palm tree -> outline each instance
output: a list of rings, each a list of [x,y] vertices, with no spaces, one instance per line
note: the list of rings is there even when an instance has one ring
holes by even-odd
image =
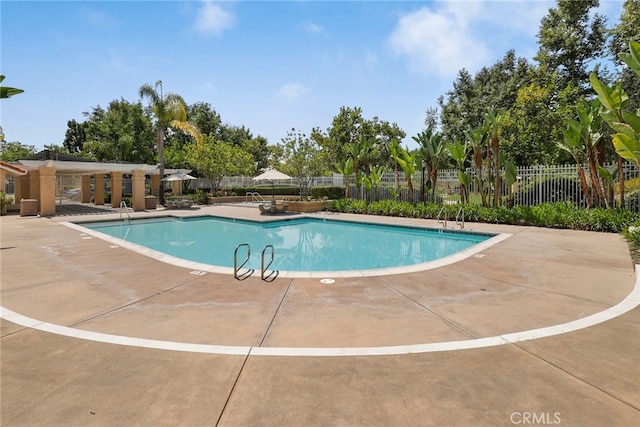
[[[475,180],[477,188],[480,193],[482,202],[482,206],[486,207],[488,206],[486,190],[485,189],[483,166],[484,162],[483,151],[488,134],[485,126],[481,125],[474,130],[467,130],[465,133],[467,140],[471,146],[473,154],[472,156],[476,171],[476,176]]]
[[[574,120],[569,120],[567,128],[563,129],[564,141],[557,141],[556,143],[559,148],[569,153],[574,159],[577,165],[580,181],[584,196],[589,208],[593,207],[592,195],[587,181],[585,172],[582,165],[584,163],[585,149],[583,140],[581,136],[582,131],[582,127],[580,123]]]
[[[399,147],[399,155],[394,157],[396,161],[402,169],[405,175],[407,181],[409,202],[413,203],[414,199],[413,190],[413,183],[412,179],[413,175],[416,171],[417,167],[416,163],[416,159],[418,151],[411,153],[406,149],[402,147]]]
[[[349,199],[350,195],[350,191],[349,178],[351,174],[352,174],[354,170],[353,165],[353,158],[349,158],[337,164],[336,167],[337,172],[343,175],[344,180],[345,184],[345,198]]]
[[[379,193],[378,189],[386,171],[384,166],[380,166],[373,169],[372,167],[368,180],[373,190],[374,194],[374,201],[379,201]]]
[[[502,125],[502,120],[505,114],[500,110],[495,111],[491,110],[484,115],[484,123],[489,135],[488,141],[493,160],[493,166],[495,173],[494,177],[495,181],[494,188],[494,198],[493,203],[494,207],[498,207],[500,203],[502,191],[502,185],[500,171],[500,162],[499,149],[500,145],[499,136],[499,132]]]
[[[353,173],[355,174],[356,196],[358,193],[357,189],[360,184],[360,166],[359,161],[361,157],[362,149],[362,145],[361,141],[355,141],[346,145],[347,151],[352,161],[353,167]]]
[[[457,140],[447,145],[449,151],[452,159],[455,163],[458,170],[458,175],[460,183],[460,195],[461,203],[469,203],[469,199],[468,188],[471,182],[471,178],[470,173],[465,170],[466,166],[465,164],[467,160],[468,156],[471,151],[471,145],[466,141],[463,143]]]
[[[399,176],[398,165],[396,158],[399,157],[400,153],[401,146],[396,138],[392,138],[392,139],[388,147],[389,148],[389,152],[394,160],[394,173],[396,186],[395,190],[396,194],[399,194],[400,190]]]
[[[425,160],[428,178],[431,188],[431,200],[435,202],[435,197],[438,174],[438,168],[440,163],[446,155],[446,145],[443,140],[441,134],[437,132],[433,132],[433,128],[428,128],[427,130],[420,133],[412,138],[420,145],[423,159]],[[421,193],[425,192],[423,188]]]
[[[162,179],[164,176],[164,145],[166,132],[168,128],[176,129],[184,132],[193,137],[196,141],[198,147],[202,147],[202,136],[198,129],[192,124],[187,121],[187,109],[185,101],[180,95],[170,92],[165,95],[162,94],[162,81],[158,80],[153,87],[147,83],[139,88],[139,94],[141,98],[149,98],[151,104],[151,108],[157,120],[157,144],[159,160],[160,187],[159,198],[159,204],[164,205],[164,183]],[[160,94],[155,90],[160,85]]]
[[[0,86],[0,99],[10,98],[11,96],[19,94],[24,92],[24,90],[16,88],[3,86]],[[4,82],[5,77],[4,75],[0,75],[0,83]]]

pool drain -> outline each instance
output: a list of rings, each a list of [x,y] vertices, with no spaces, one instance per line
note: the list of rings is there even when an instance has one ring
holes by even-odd
[[[321,279],[320,282],[323,284],[334,284],[335,282],[335,280],[334,279],[326,278],[325,279]]]

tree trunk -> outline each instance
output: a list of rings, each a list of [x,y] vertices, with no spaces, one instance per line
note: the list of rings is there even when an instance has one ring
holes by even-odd
[[[619,186],[620,198],[620,208],[624,208],[626,206],[625,201],[625,178],[623,168],[623,162],[622,158],[618,154],[617,159],[617,166]]]
[[[436,202],[435,196],[437,188],[437,182],[438,178],[437,169],[433,169],[435,170],[432,170],[432,174],[430,176],[430,180],[432,184],[432,202]]]
[[[158,200],[159,198],[159,204],[164,206],[164,180],[163,182],[165,165],[164,154],[164,138],[165,140],[164,129],[159,122],[158,137],[158,146],[159,164],[159,168],[160,182]]]
[[[487,207],[488,205],[484,187],[483,172],[483,161],[481,151],[474,148],[474,154],[473,156],[476,169],[478,187],[478,191],[479,191],[481,195],[482,205],[483,207]]]
[[[412,176],[408,176],[407,180],[408,190],[408,194],[409,202],[413,203],[414,199],[413,190],[413,185],[411,177]]]
[[[592,208],[593,206],[592,198],[590,192],[589,188],[584,171],[580,163],[577,164],[578,168],[578,173],[580,180],[583,192],[586,199],[587,200],[588,208]]]
[[[591,183],[597,197],[596,206],[600,206],[604,203],[605,207],[609,208],[609,205],[604,189],[602,185],[602,181],[596,167],[596,158],[593,146],[589,143],[586,150],[587,154],[590,176]]]
[[[499,141],[496,135],[492,141],[492,142],[495,172],[495,177],[494,200],[494,207],[498,207],[500,205],[501,193],[501,182],[499,166]]]

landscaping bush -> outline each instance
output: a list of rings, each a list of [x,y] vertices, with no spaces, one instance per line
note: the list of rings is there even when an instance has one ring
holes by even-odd
[[[8,205],[13,203],[13,198],[6,195],[4,192],[0,192],[0,215],[6,215]]]
[[[622,209],[608,209],[602,208],[590,209],[580,208],[569,202],[560,203],[546,203],[536,206],[517,206],[511,209],[504,206],[495,208],[476,205],[464,205],[465,221],[514,225],[528,225],[544,227],[606,232],[622,232],[636,222],[640,222],[640,216],[636,213]],[[327,206],[327,211],[415,218],[436,219],[442,210],[440,219],[455,220],[461,205],[443,205],[435,203],[419,204],[390,200],[375,202],[369,202],[365,200],[342,199],[329,202]]]
[[[206,205],[207,203],[208,205],[208,192],[202,189],[196,189],[196,190],[188,192],[185,196],[190,199],[193,203]]]
[[[325,186],[319,186],[315,187],[312,187],[310,193],[312,198],[317,199],[324,199],[335,200],[339,199],[344,198],[345,189],[343,187]]]

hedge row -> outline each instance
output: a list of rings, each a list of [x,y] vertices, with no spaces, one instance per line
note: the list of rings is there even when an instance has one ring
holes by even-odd
[[[623,209],[606,209],[602,208],[590,209],[580,208],[569,202],[547,203],[535,206],[516,206],[512,208],[502,207],[495,208],[476,205],[464,205],[465,221],[488,223],[516,225],[528,225],[544,227],[606,232],[622,232],[632,225],[640,225],[640,215]],[[442,220],[446,215],[447,220],[455,220],[457,213],[462,205],[444,205],[436,203],[416,204],[392,200],[387,200],[376,202],[369,202],[364,200],[343,199],[330,202],[326,209],[330,211],[337,212],[417,218],[436,219],[441,210],[444,209]]]

